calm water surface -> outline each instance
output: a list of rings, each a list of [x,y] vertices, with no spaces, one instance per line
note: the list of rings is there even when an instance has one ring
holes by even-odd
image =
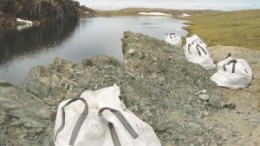
[[[171,17],[147,16],[135,17],[100,17],[81,20],[77,23],[71,23],[50,25],[46,25],[38,27],[35,27],[21,31],[9,31],[0,34],[0,78],[13,84],[19,86],[26,76],[26,75],[31,68],[35,66],[41,65],[45,66],[51,64],[54,58],[58,57],[73,61],[73,62],[80,63],[83,58],[88,57],[90,58],[96,55],[105,55],[114,57],[121,61],[123,60],[121,45],[121,40],[124,31],[129,31],[142,33],[162,40],[165,33],[174,32],[182,36],[186,36],[188,32],[182,29],[183,26],[182,21],[170,18]]]

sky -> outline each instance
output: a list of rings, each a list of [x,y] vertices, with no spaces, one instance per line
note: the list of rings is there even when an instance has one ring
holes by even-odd
[[[116,10],[124,8],[135,7],[142,7],[155,8],[176,9],[188,9],[203,10],[207,9],[218,10],[223,10],[227,11],[232,10],[256,9],[260,9],[260,0],[77,0],[82,4],[80,5],[85,5],[90,8],[97,10]]]

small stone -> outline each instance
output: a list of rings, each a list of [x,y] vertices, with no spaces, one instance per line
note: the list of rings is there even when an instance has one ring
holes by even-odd
[[[225,141],[228,139],[228,134],[227,133],[223,133],[221,137],[222,140]]]
[[[209,112],[207,111],[203,111],[202,115],[203,113],[203,116],[208,116],[209,114]]]
[[[11,84],[6,81],[0,79],[0,86],[11,86]]]
[[[188,113],[192,112],[193,111],[193,107],[191,105],[185,104],[183,108],[184,111]]]
[[[218,97],[212,97],[210,98],[209,99],[209,103],[212,107],[220,109],[222,108],[220,101],[220,98]]]
[[[139,59],[141,59],[141,60],[145,58],[145,56],[143,52],[140,52],[139,55]]]
[[[205,94],[199,94],[199,99],[203,101],[205,101],[209,100],[209,95]]]
[[[0,124],[3,124],[5,121],[5,117],[6,119],[5,114],[1,114],[0,117]],[[1,113],[3,112],[1,111],[0,111]]]
[[[128,53],[131,55],[133,55],[135,53],[135,49],[131,49],[133,48],[129,49]]]
[[[51,111],[46,109],[42,109],[38,111],[38,113],[41,117],[43,119],[49,119],[51,115]]]
[[[92,64],[91,59],[87,58],[84,58],[82,61],[82,65],[85,66],[91,66]]]
[[[231,101],[227,101],[229,102],[221,102],[221,104],[222,108],[235,109],[236,108],[236,104],[235,104]]]
[[[208,91],[205,89],[203,89],[199,91],[195,93],[193,94],[195,95],[204,94]]]
[[[57,57],[57,58],[54,59],[53,64],[57,66],[60,66],[62,64],[63,60],[62,59]]]
[[[58,86],[60,79],[58,75],[57,74],[53,74],[50,79],[50,83],[51,87],[53,87]]]

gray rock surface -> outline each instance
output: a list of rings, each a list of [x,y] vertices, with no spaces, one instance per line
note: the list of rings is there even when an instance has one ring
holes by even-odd
[[[240,125],[247,124],[252,129],[258,126],[259,118],[256,118],[252,123],[250,115],[242,115],[246,119],[241,119],[241,113],[236,111],[236,104],[223,98],[223,92],[221,88],[216,86],[209,78],[213,73],[204,69],[200,66],[187,62],[182,48],[169,45],[162,41],[137,33],[125,32],[122,41],[122,48],[124,56],[124,61],[120,62],[113,58],[105,56],[98,56],[91,58],[85,58],[80,65],[57,57],[48,67],[40,66],[32,68],[28,75],[24,81],[21,88],[15,87],[4,81],[0,81],[0,129],[0,146],[12,145],[29,146],[49,146],[53,145],[53,128],[55,120],[55,114],[58,104],[63,100],[69,98],[74,98],[83,89],[93,90],[117,84],[121,90],[121,95],[127,99],[128,108],[140,118],[152,126],[163,144],[163,146],[220,145],[231,145],[237,143],[242,145],[246,142],[249,133],[244,134],[237,126],[231,123],[232,120],[221,121],[219,117],[235,117]],[[207,97],[201,97],[195,93],[205,89]],[[251,115],[257,114],[257,109],[251,110]],[[256,137],[256,133],[250,137]]]

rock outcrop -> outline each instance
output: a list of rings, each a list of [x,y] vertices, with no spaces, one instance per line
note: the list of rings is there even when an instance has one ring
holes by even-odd
[[[113,58],[105,56],[98,56],[91,58],[85,58],[80,65],[60,58],[56,58],[53,63],[48,66],[39,66],[32,68],[23,83],[21,89],[13,86],[6,82],[0,81],[0,129],[0,145],[5,146],[9,144],[24,146],[32,145],[37,146],[44,145],[46,146],[53,145],[53,127],[55,120],[55,114],[58,105],[62,100],[74,97],[84,89],[94,90],[109,86],[116,84],[121,87],[121,96],[125,97],[128,108],[143,120],[152,126],[163,144],[163,146],[204,145],[231,145],[229,144],[243,145],[248,139],[250,133],[241,137],[244,133],[240,131],[236,125],[231,123],[231,119],[226,123],[219,120],[221,115],[227,117],[237,117],[237,122],[246,123],[252,129],[258,126],[259,121],[251,121],[250,115],[243,115],[248,120],[240,119],[241,112],[236,111],[236,104],[224,99],[222,90],[208,79],[213,74],[200,66],[187,62],[182,48],[169,45],[162,41],[137,33],[125,32],[122,41],[122,46],[124,57],[124,62],[120,62]],[[259,112],[256,107],[250,114],[256,114]],[[256,131],[252,137],[257,137]]]
[[[13,28],[16,24],[16,17],[22,18],[22,19],[34,21],[36,24],[40,21],[44,21],[49,20],[56,22],[57,21],[64,21],[68,20],[71,21],[75,21],[79,19],[81,17],[93,17],[96,15],[94,11],[90,9],[85,6],[81,6],[78,1],[66,0],[12,0],[5,0],[7,1],[2,0],[1,2],[0,0],[0,26],[2,27],[13,26]]]

